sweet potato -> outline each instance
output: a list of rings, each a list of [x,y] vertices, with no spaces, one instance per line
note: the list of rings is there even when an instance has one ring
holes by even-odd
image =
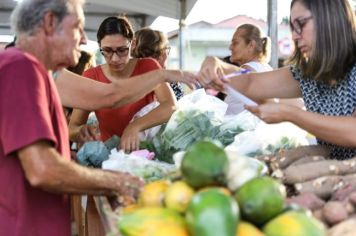
[[[350,215],[354,213],[355,213],[355,206],[348,200],[346,201],[344,201],[344,205],[346,209],[348,214]]]
[[[350,194],[349,198],[351,203],[355,205],[353,206],[356,206],[356,192],[354,192]]]
[[[332,194],[331,199],[331,200],[342,201],[347,200],[354,191],[356,191],[356,185],[348,184],[345,185]]]
[[[328,236],[355,236],[356,234],[356,217],[352,217],[334,226],[328,230]]]
[[[302,207],[309,209],[312,211],[313,211],[320,208],[324,206],[325,202],[314,194],[309,192],[303,192],[305,193],[301,193],[301,194],[291,198],[287,198],[286,201],[287,204],[295,203]]]
[[[347,219],[348,217],[348,213],[344,204],[342,203],[344,202],[336,201],[328,201],[323,208],[323,217],[329,225],[334,225],[338,223]]]
[[[292,149],[279,151],[274,157],[270,157],[269,160],[271,162],[271,166],[272,170],[281,169],[283,169],[301,158],[308,156],[318,156],[329,157],[330,153],[330,151],[327,147],[323,146],[316,145],[312,145],[310,146],[302,146]]]
[[[313,216],[321,222],[326,226],[327,226],[327,223],[323,215],[323,208],[318,208],[320,209],[317,209],[312,212]]]
[[[283,171],[283,182],[288,184],[292,184],[299,183],[314,179],[319,177],[331,175],[339,175],[356,174],[356,158],[351,158],[353,159],[343,161],[333,160],[327,160],[319,161],[308,163],[297,165],[292,165],[287,168]]]

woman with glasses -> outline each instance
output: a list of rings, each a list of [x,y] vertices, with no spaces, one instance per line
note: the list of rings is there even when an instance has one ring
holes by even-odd
[[[167,60],[171,48],[168,43],[168,39],[163,32],[157,30],[153,30],[149,28],[143,28],[135,32],[135,36],[134,43],[132,51],[132,56],[138,58],[152,57],[158,61],[162,68],[166,68]],[[176,82],[171,82],[170,85],[178,101],[184,94],[182,86]]]
[[[95,113],[99,123],[100,139],[104,141],[110,138],[115,134],[121,137],[120,144],[120,148],[128,152],[139,149],[139,132],[158,125],[168,121],[175,108],[176,102],[172,91],[167,83],[161,83],[154,91],[147,94],[142,94],[142,98],[136,102],[125,105],[115,109],[104,109],[96,110]],[[89,78],[100,82],[109,83],[138,75],[161,68],[157,61],[149,58],[137,59],[130,57],[131,44],[134,36],[132,28],[128,20],[123,17],[107,17],[101,24],[97,33],[97,38],[101,52],[105,59],[106,63],[85,71],[83,75]],[[86,124],[90,111],[76,109],[73,112],[69,127],[71,140],[81,143],[99,138],[95,127]],[[142,108],[156,99],[161,104],[143,117],[130,122],[135,114]]]
[[[239,76],[224,81],[220,79],[222,75],[238,70],[234,66],[223,63],[215,58],[207,58],[202,65],[200,73],[200,82],[206,86],[218,89],[223,89],[226,82],[257,102],[258,106],[244,106],[267,123],[276,123],[286,121],[294,123],[317,137],[318,143],[331,148],[331,157],[339,160],[346,159],[356,156],[356,30],[355,14],[348,0],[292,0],[290,22],[292,37],[295,43],[295,51],[290,60],[291,65],[274,71],[261,73],[252,73]],[[297,98],[303,97],[306,107],[306,111],[290,105],[281,103],[263,103],[264,100],[272,98]]]

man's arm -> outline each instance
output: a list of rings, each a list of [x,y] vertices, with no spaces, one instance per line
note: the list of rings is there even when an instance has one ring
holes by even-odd
[[[58,76],[56,80],[56,85],[63,105],[70,107],[79,108],[87,110],[96,110],[102,108],[115,108],[138,100],[148,93],[155,89],[157,85],[165,81],[170,82],[176,81],[186,83],[189,85],[196,82],[196,76],[191,73],[179,71],[160,69],[127,79],[119,80],[109,84],[99,82],[87,79],[83,77],[70,72],[64,69]]]
[[[141,187],[142,187],[143,182],[137,178],[126,173],[107,171],[96,169],[91,169],[77,164],[60,156],[60,154],[46,141],[40,141],[23,148],[17,152],[19,158],[27,179],[32,186],[44,189],[44,190],[57,193],[94,194],[92,195],[103,194],[108,195],[117,194],[131,198],[137,196]]]

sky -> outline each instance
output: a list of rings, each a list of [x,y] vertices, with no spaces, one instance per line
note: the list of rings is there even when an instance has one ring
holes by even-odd
[[[261,19],[266,20],[267,16],[267,0],[201,0],[197,0],[195,5],[187,17],[186,22],[187,25],[200,21],[206,21],[213,24],[238,15],[246,15],[257,19]],[[173,30],[178,28],[178,21],[170,18],[164,17],[159,17],[151,26],[152,28],[166,32]],[[291,0],[277,0],[278,22],[280,22],[282,18],[289,15],[289,9]]]

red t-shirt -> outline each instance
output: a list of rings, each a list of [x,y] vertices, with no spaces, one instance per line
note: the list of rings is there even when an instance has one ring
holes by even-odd
[[[58,152],[67,159],[70,159],[68,131],[58,94],[53,81],[46,70],[36,58],[15,48],[5,50],[0,55],[0,92],[1,96],[0,103],[0,235],[13,236],[42,236],[56,235],[61,236],[70,235],[70,212],[69,199],[67,195],[54,194],[31,186],[27,180],[16,152],[18,150],[40,140],[47,140],[51,142]]]
[[[141,99],[136,102],[125,105],[115,109],[104,109],[96,110],[95,113],[98,120],[101,134],[101,139],[104,141],[110,138],[115,134],[121,137],[124,130],[131,120],[136,113],[142,108],[148,104],[154,101],[154,92],[151,92]],[[146,73],[147,72],[161,68],[157,61],[153,59],[149,58],[145,58],[141,59],[138,59],[135,67],[130,77]],[[84,76],[101,82],[108,83],[112,83],[104,74],[100,65],[96,67],[88,70],[83,73]]]

